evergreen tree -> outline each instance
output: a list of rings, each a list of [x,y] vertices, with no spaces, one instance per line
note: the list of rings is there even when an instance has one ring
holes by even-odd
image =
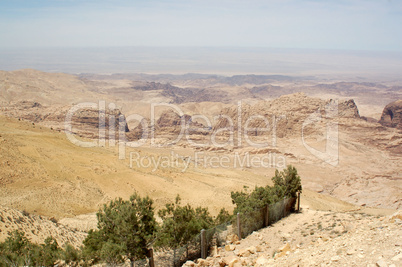
[[[180,206],[181,200],[178,194],[175,201],[176,202],[166,204],[164,209],[159,210],[158,214],[163,221],[159,234],[160,236],[156,245],[168,247],[174,249],[174,257],[176,257],[176,249],[183,246],[187,246],[189,241],[199,234],[201,230],[210,228],[213,224],[213,219],[210,215],[208,209],[199,207],[195,209],[188,204],[184,206]]]
[[[34,257],[37,266],[54,266],[57,260],[59,259],[60,255],[60,248],[57,242],[54,238],[49,236],[44,240],[44,244],[38,245],[40,246],[34,246],[36,247]]]
[[[255,222],[261,222],[264,215],[264,208],[268,205],[280,201],[284,198],[292,198],[297,196],[297,192],[301,192],[302,189],[300,176],[299,176],[295,167],[290,165],[281,172],[277,170],[275,171],[275,175],[272,179],[274,186],[257,187],[250,193],[245,191],[235,192],[231,192],[232,203],[236,205],[234,211],[234,215],[240,212],[243,226],[243,231],[247,234],[250,229],[256,228]]]
[[[29,266],[33,265],[34,252],[34,248],[33,244],[29,241],[24,232],[16,230],[9,233],[9,235],[1,247],[2,252],[1,258],[1,262],[3,266]]]
[[[78,266],[80,261],[82,257],[80,256],[82,256],[79,249],[74,248],[71,244],[67,243],[68,244],[65,244],[62,251],[61,252],[61,257],[65,262],[68,266]]]
[[[220,225],[231,221],[233,217],[225,208],[222,208],[217,216],[214,221],[215,225]]]
[[[153,201],[148,197],[142,198],[136,193],[130,197],[130,200],[125,201],[120,198],[110,202],[108,205],[105,204],[102,210],[97,213],[98,225],[99,230],[91,231],[84,242],[84,253],[86,257],[92,257],[96,260],[104,260],[115,263],[121,262],[125,256],[130,261],[132,266],[135,261],[146,257],[148,250],[148,244],[156,229],[156,223],[154,215]]]
[[[291,165],[290,164],[287,168],[280,172],[276,169],[275,175],[272,179],[274,183],[274,188],[276,192],[276,193],[280,198],[287,197],[296,197],[297,193],[302,191],[301,179],[297,172],[296,168]]]

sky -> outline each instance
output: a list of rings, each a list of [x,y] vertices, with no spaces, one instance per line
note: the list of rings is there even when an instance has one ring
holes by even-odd
[[[214,47],[250,47],[351,50],[402,51],[402,1],[398,0],[262,0],[142,0],[82,0],[0,0],[0,48],[55,47],[74,47],[167,46]]]

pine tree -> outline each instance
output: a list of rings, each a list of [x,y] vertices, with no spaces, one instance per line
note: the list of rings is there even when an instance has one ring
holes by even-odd
[[[274,187],[276,191],[276,194],[280,196],[281,198],[284,197],[296,197],[297,192],[301,192],[302,190],[301,180],[300,177],[297,172],[296,168],[291,165],[290,165],[280,173],[277,169],[275,175],[272,179],[274,183]]]
[[[88,257],[93,257],[94,260],[102,260],[114,264],[123,261],[124,257],[130,260],[132,266],[136,260],[142,259],[146,257],[148,250],[147,248],[151,238],[156,230],[156,223],[154,215],[153,201],[148,197],[142,198],[135,193],[126,201],[120,198],[110,202],[108,205],[105,204],[102,210],[97,213],[98,225],[99,230],[91,231],[84,242],[84,254]]]
[[[176,249],[187,245],[193,238],[199,234],[202,229],[207,229],[213,225],[213,219],[210,215],[208,209],[199,207],[195,209],[188,204],[184,206],[181,206],[181,199],[179,195],[176,196],[175,202],[166,204],[164,209],[159,210],[158,214],[163,221],[159,234],[160,236],[157,245],[164,247],[168,247],[174,249],[174,258],[176,258]]]

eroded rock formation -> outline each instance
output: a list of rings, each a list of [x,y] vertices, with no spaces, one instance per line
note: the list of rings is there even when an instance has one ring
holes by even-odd
[[[402,100],[397,100],[385,106],[380,121],[379,119],[379,123],[383,125],[383,126],[397,128],[402,129]]]

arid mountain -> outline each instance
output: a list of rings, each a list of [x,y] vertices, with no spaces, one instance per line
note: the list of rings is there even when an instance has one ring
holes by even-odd
[[[384,109],[383,113],[379,122],[381,124],[388,127],[392,127],[402,129],[402,100],[397,100],[387,105]]]
[[[305,187],[359,204],[398,208],[401,204],[398,183],[400,176],[401,134],[398,130],[384,127],[370,119],[359,119],[385,107],[379,105],[377,99],[386,99],[401,94],[398,83],[319,82],[312,79],[248,75],[228,77],[212,75],[144,75],[140,74],[126,75],[82,75],[50,74],[32,70],[1,72],[0,87],[1,114],[35,123],[34,127],[45,127],[63,131],[67,111],[76,104],[91,103],[98,107],[105,104],[105,137],[107,142],[111,121],[117,128],[119,115],[137,114],[150,124],[150,104],[182,102],[176,106],[184,111],[186,121],[196,115],[205,115],[204,119],[191,120],[190,134],[191,146],[184,137],[177,145],[186,156],[194,156],[195,150],[233,157],[234,153],[251,153],[262,155],[270,151],[285,157],[287,163],[297,165],[305,175]],[[79,108],[72,117],[72,132],[84,138],[99,138],[99,112],[86,108]],[[162,109],[156,112],[156,144],[170,144],[177,136],[181,121],[180,115]],[[337,122],[339,133],[339,165],[333,170],[311,153],[326,153],[327,126]],[[248,120],[248,128],[268,128],[267,131],[253,130],[247,131],[251,141],[266,141],[273,146],[266,149],[249,148],[245,138],[239,146],[237,134],[240,114],[242,130]],[[138,121],[129,121],[131,132],[127,133],[128,137],[138,138],[141,134]],[[330,99],[338,99],[337,110],[331,110]],[[267,170],[255,168],[251,171],[260,174]],[[293,93],[296,89],[306,92],[281,96],[285,93]],[[210,142],[214,137],[219,146]],[[242,100],[239,114],[238,100]],[[233,140],[228,139],[233,129]],[[233,125],[228,122],[227,118],[232,119]],[[210,120],[210,125],[205,120],[205,116]],[[187,102],[205,100],[209,102]],[[350,95],[358,98],[344,98]],[[152,151],[157,155],[161,151]]]
[[[211,74],[204,74],[190,73],[181,75],[163,74],[152,75],[150,74],[122,74],[113,74],[108,77],[114,79],[119,80],[126,79],[139,81],[143,81],[167,83],[181,81],[186,82],[186,81],[190,82],[195,81],[199,82],[202,81],[208,81],[208,83],[218,83],[236,86],[237,85],[252,84],[259,85],[274,82],[282,81],[291,82],[301,80],[310,80],[314,77],[296,77],[281,75],[256,75],[252,74],[246,75],[236,75],[227,77]],[[87,79],[94,80],[103,79],[107,79],[107,75],[85,74],[81,74],[80,77]]]
[[[233,128],[235,132],[238,131],[239,117],[243,122],[239,123],[242,127],[241,131],[244,131],[246,121],[248,128],[261,129],[261,130],[250,131],[249,135],[260,135],[267,134],[266,128],[271,135],[274,131],[280,137],[299,135],[302,128],[302,124],[306,121],[308,117],[315,114],[319,114],[326,118],[337,118],[335,119],[353,118],[360,119],[359,112],[355,103],[352,99],[338,103],[315,98],[311,98],[302,93],[298,93],[290,95],[285,95],[271,101],[262,101],[252,105],[244,104],[241,108],[241,115],[238,111],[238,106],[227,108],[220,113],[220,117],[217,123],[214,127],[214,131],[221,128]],[[333,111],[328,110],[332,104],[337,109]],[[231,118],[231,122],[226,118]]]
[[[73,75],[58,73],[46,73],[30,69],[7,72],[0,70],[0,102],[5,103],[23,101],[34,101],[45,105],[54,104],[63,104],[63,105],[88,101],[95,98],[96,94],[91,91],[92,88],[88,87],[81,79]]]
[[[176,136],[182,132],[183,133],[185,132],[191,135],[196,134],[206,135],[212,133],[209,128],[201,123],[192,120],[192,116],[185,114],[181,116],[176,112],[171,109],[168,109],[163,111],[156,122],[155,121],[154,130],[152,127],[145,119],[134,128],[127,134],[128,140],[138,140],[146,137],[143,137],[144,133],[144,130],[146,130],[149,136],[153,130],[154,132],[154,136],[158,137],[162,135],[166,136],[172,135]]]
[[[235,104],[240,100],[244,103],[253,104],[261,100],[271,100],[287,94],[302,92],[309,96],[327,99],[331,98],[344,100],[353,98],[360,110],[360,115],[379,120],[385,105],[402,97],[401,85],[397,82],[370,83],[332,80],[321,81],[312,77],[295,77],[276,75],[246,75],[224,76],[200,74],[173,75],[169,74],[152,75],[144,74],[117,74],[105,75],[91,74],[73,75],[53,73],[46,73],[34,70],[20,70],[8,72],[0,72],[0,104],[4,107],[20,101],[34,101],[46,106],[50,104],[69,105],[86,102],[98,103],[100,100],[116,104],[118,109],[127,116],[134,113],[146,116],[150,116],[143,109],[149,103],[169,103],[185,105],[191,103],[208,101],[214,105],[227,104]],[[191,110],[185,111],[191,114]]]
[[[74,109],[74,106],[48,105],[43,105],[37,102],[31,101],[21,101],[19,102],[11,103],[6,107],[0,107],[0,111],[7,116],[29,121],[36,123],[58,131],[67,131],[82,137],[96,139],[103,130],[105,136],[114,135],[117,140],[119,132],[120,131],[124,133],[130,132],[124,115],[117,109],[104,108],[104,109],[85,107]],[[66,124],[70,125],[72,129],[66,129]]]

